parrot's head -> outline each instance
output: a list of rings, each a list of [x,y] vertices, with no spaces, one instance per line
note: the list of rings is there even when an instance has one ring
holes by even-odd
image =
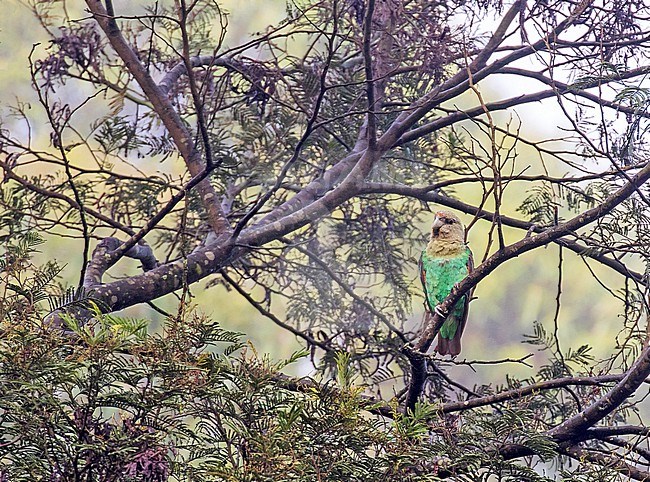
[[[431,229],[431,238],[433,239],[464,243],[465,231],[460,219],[453,213],[448,211],[437,211]]]

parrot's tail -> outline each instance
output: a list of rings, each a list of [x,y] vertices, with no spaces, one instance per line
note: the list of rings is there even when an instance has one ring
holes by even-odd
[[[440,355],[448,355],[455,356],[459,354],[461,350],[460,333],[457,333],[453,338],[449,339],[438,336],[438,342],[436,350]]]

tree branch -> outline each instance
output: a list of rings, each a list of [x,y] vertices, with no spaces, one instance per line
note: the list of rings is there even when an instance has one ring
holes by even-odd
[[[536,394],[541,391],[549,390],[571,386],[600,386],[606,384],[618,382],[624,378],[626,374],[619,374],[615,375],[605,375],[589,377],[565,377],[536,383],[519,388],[500,392],[493,395],[478,398],[474,398],[460,402],[451,402],[443,404],[441,408],[443,413],[452,413],[490,405],[510,400],[513,400]]]
[[[551,430],[548,433],[556,439],[562,441],[569,439],[591,427],[608,415],[620,405],[637,390],[640,385],[645,382],[650,372],[650,347],[646,346],[640,356],[629,370],[621,381],[607,393],[582,411]]]
[[[100,241],[94,250],[86,271],[83,286],[87,290],[101,283],[103,275],[110,266],[115,250],[123,244],[118,238],[112,237],[108,237]],[[124,254],[126,257],[141,260],[144,272],[149,271],[157,267],[158,263],[151,248],[147,245],[138,245],[131,246]]]
[[[605,454],[584,449],[576,445],[573,445],[560,450],[562,453],[572,458],[581,462],[588,461],[600,466],[607,467],[612,469],[634,480],[647,482],[650,478],[650,472],[643,471],[625,462],[619,456],[612,454]]]
[[[490,211],[465,203],[435,191],[431,191],[431,187],[418,187],[384,183],[368,183],[360,190],[360,194],[380,193],[385,194],[396,194],[415,198],[423,201],[435,203],[452,208],[490,222],[494,219],[494,213]],[[595,252],[588,247],[562,237],[554,239],[552,242],[567,248],[581,256],[593,259],[617,272],[622,275],[633,279],[644,286],[647,282],[641,273],[629,269],[626,265],[599,252]],[[503,225],[520,229],[530,233],[542,233],[546,229],[535,224],[507,216],[501,215],[500,218]]]
[[[87,5],[94,18],[106,35],[111,45],[140,86],[168,131],[185,162],[190,173],[194,177],[199,176],[205,167],[200,155],[193,142],[191,134],[167,97],[156,84],[145,66],[141,62],[136,53],[126,41],[113,17],[109,15],[100,0],[86,0]],[[230,227],[217,199],[217,194],[208,179],[199,182],[197,187],[208,217],[208,221],[215,233],[219,234],[228,231]]]
[[[449,313],[457,301],[480,281],[505,262],[533,249],[547,244],[565,235],[578,230],[605,215],[630,196],[643,184],[650,178],[650,162],[635,175],[628,182],[598,205],[565,222],[545,230],[535,236],[528,236],[517,242],[501,249],[474,269],[466,278],[453,288],[450,294],[437,308],[436,312],[432,314],[431,320],[425,328],[420,338],[413,348],[417,352],[423,353],[427,351],[445,320],[439,313]],[[407,408],[413,409],[423,387],[418,376],[417,383],[410,383],[406,404]],[[417,374],[422,369],[413,365],[412,371]]]

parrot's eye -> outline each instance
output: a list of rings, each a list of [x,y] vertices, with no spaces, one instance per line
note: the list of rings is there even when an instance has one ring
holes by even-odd
[[[445,219],[445,223],[448,224],[453,224],[455,221],[452,219]]]

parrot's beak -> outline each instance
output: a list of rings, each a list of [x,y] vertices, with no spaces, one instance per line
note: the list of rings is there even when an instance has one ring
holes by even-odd
[[[436,215],[433,222],[432,227],[432,232],[437,235],[439,231],[439,230],[445,223],[443,220]]]

